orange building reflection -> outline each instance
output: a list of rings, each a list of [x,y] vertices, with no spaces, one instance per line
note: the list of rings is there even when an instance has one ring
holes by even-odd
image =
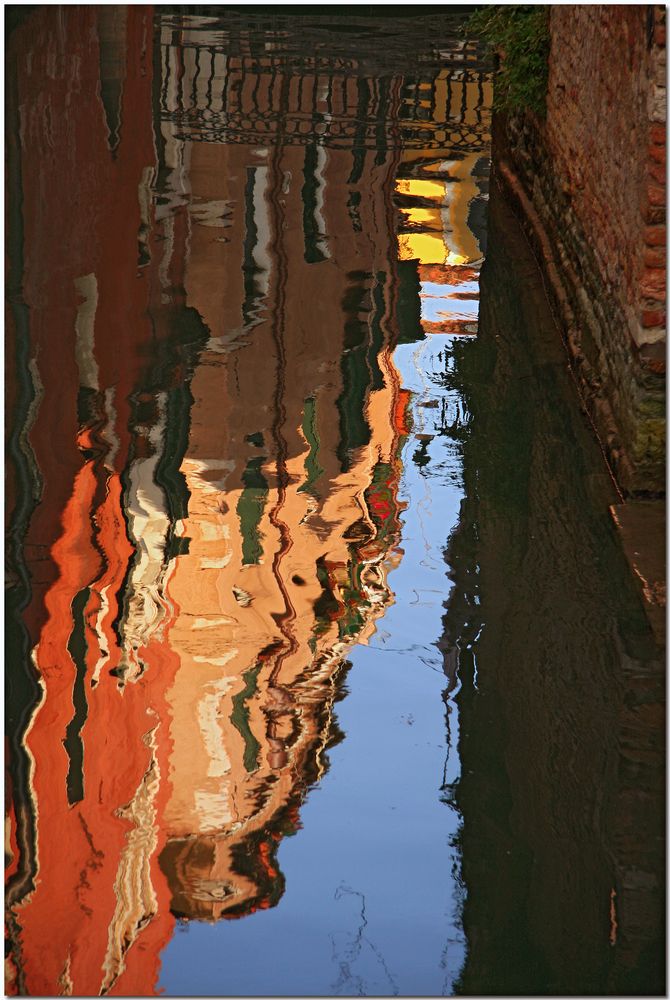
[[[27,15],[9,37],[9,64],[16,119],[12,162],[23,205],[22,297],[30,315],[25,357],[18,349],[9,381],[30,380],[32,401],[25,411],[10,401],[37,486],[24,541],[30,593],[22,618],[29,655],[24,668],[39,693],[17,713],[17,747],[9,772],[7,928],[10,945],[6,980],[8,993],[151,995],[156,989],[160,954],[178,918],[217,919],[275,905],[284,889],[276,845],[299,826],[299,804],[327,767],[327,748],[341,737],[333,714],[352,645],[367,641],[393,598],[387,575],[401,558],[398,488],[409,401],[391,357],[403,330],[398,298],[395,183],[417,158],[381,136],[408,97],[401,77],[366,90],[353,66],[303,66],[298,75],[269,58],[235,54],[243,36],[218,49],[195,20],[153,16],[150,8],[41,8]],[[477,259],[461,217],[472,200],[466,196],[452,226],[459,264]],[[443,73],[434,90],[442,95],[424,133],[435,141],[436,122],[448,119],[448,79]],[[421,267],[453,263],[423,257]],[[471,165],[460,157],[463,184]],[[412,242],[400,239],[401,261]]]
[[[190,254],[186,271],[187,295],[209,331],[192,384],[191,432],[181,468],[189,492],[188,511],[176,528],[189,550],[176,557],[167,592],[177,611],[169,627],[169,642],[181,663],[169,696],[173,752],[170,759],[171,794],[164,818],[168,841],[160,860],[172,890],[173,909],[182,916],[215,919],[275,904],[284,884],[274,855],[279,838],[298,824],[297,808],[311,782],[318,779],[326,766],[325,751],[336,730],[331,711],[348,648],[372,634],[375,620],[392,598],[386,580],[399,530],[396,490],[400,469],[398,455],[403,426],[395,420],[400,384],[391,357],[394,332],[389,186],[392,156],[363,168],[358,184],[367,195],[354,230],[349,210],[352,152],[293,144],[207,143],[199,133],[186,139],[170,120],[163,125],[168,162],[189,164]],[[269,65],[250,75],[228,60],[226,87],[264,93]],[[187,59],[180,85],[182,95],[197,90],[193,60]],[[305,73],[301,92],[318,100],[318,80]],[[180,50],[166,42],[165,65],[177,64]],[[290,89],[289,76],[274,83],[279,95]],[[167,110],[184,111],[178,100],[171,105],[169,72]],[[378,219],[386,224],[370,241]],[[389,509],[379,507],[384,492]],[[366,369],[376,367],[374,383]]]
[[[159,782],[165,759],[164,698],[178,661],[167,648],[157,655],[157,669],[139,685],[121,689],[114,674],[121,655],[117,625],[123,583],[135,551],[126,526],[124,475],[139,438],[129,431],[133,392],[141,381],[153,328],[148,317],[153,285],[137,249],[143,229],[141,197],[155,160],[151,122],[151,9],[133,8],[40,9],[27,16],[13,31],[8,46],[8,72],[16,116],[16,131],[10,138],[13,180],[17,177],[22,199],[22,295],[29,312],[29,339],[18,324],[8,326],[18,360],[8,382],[29,378],[33,399],[23,429],[25,451],[34,467],[39,490],[25,540],[25,558],[32,593],[23,617],[32,650],[26,669],[34,671],[40,693],[22,735],[27,770],[12,773],[9,843],[10,857],[6,896],[10,950],[6,971],[7,991],[41,995],[109,992],[146,993],[157,977],[157,956],[172,932],[169,897],[156,860],[160,816],[167,789]],[[23,371],[19,358],[26,347],[31,356]]]

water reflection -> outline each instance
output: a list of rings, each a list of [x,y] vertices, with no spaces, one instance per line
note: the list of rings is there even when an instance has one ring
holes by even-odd
[[[576,406],[563,352],[530,251],[509,209],[494,191],[490,207],[489,251],[482,275],[480,333],[476,341],[457,342],[447,380],[461,394],[469,417],[462,436],[465,500],[445,557],[454,586],[448,601],[443,642],[446,670],[458,673],[462,776],[453,793],[462,814],[462,872],[468,890],[462,915],[469,951],[455,990],[463,995],[651,995],[664,992],[663,664],[614,533],[608,506],[618,499],[595,442]]]
[[[214,921],[272,908],[285,891],[277,845],[298,830],[305,793],[327,772],[329,751],[342,737],[334,714],[354,647],[370,642],[395,599],[388,577],[401,564],[401,483],[408,460],[420,474],[454,403],[421,392],[407,363],[427,337],[475,333],[487,166],[489,83],[475,51],[445,14],[412,22],[357,17],[353,34],[342,18],[312,17],[297,30],[290,16],[177,14],[134,8],[40,9],[19,20],[9,41],[10,183],[19,214],[10,235],[15,355],[10,363],[13,475],[8,491],[11,555],[9,713],[11,803],[8,828],[8,988],[12,993],[151,994],[157,989],[159,958],[179,919]],[[366,940],[364,902],[361,930],[340,955],[340,991]],[[410,25],[421,51],[408,56],[405,36]],[[429,369],[442,349],[437,339],[425,356]]]
[[[490,84],[475,47],[458,31],[459,11],[409,18],[93,7],[41,9],[14,16],[8,56],[9,331],[7,983],[12,994],[276,994],[384,994],[651,992],[661,982],[661,679],[655,649],[612,537],[607,511],[612,487],[577,409],[532,264],[497,202],[479,312],[479,279],[486,242]]]

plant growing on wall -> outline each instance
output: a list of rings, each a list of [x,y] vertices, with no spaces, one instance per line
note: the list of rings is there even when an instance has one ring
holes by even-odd
[[[548,75],[548,62],[550,42],[549,31],[549,8],[545,5],[490,5],[478,8],[468,20],[467,27],[468,34],[476,34],[483,38],[498,58],[498,66],[495,78],[494,109],[507,111],[527,109],[543,116],[545,112]]]

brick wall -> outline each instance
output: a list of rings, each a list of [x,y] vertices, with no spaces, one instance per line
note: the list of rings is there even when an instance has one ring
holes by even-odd
[[[665,10],[662,6],[558,5],[550,7],[551,46],[546,121],[529,114],[509,116],[498,128],[500,175],[515,197],[548,275],[551,295],[562,325],[585,402],[624,491],[631,493],[664,491],[666,266],[665,157]]]

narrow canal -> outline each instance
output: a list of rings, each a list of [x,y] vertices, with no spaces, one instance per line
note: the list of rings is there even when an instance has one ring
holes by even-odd
[[[663,666],[613,530],[609,507],[620,499],[583,415],[533,259],[514,218],[490,181],[492,77],[484,52],[462,29],[469,9],[303,14],[257,8],[40,7],[10,21],[7,94],[8,317],[6,990],[21,995],[436,995],[652,993],[663,989]]]

